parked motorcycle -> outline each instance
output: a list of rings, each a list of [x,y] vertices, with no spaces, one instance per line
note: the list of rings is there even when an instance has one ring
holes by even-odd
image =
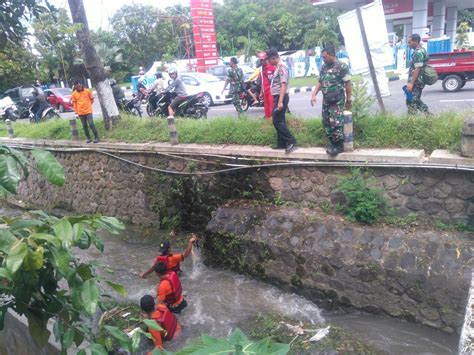
[[[134,116],[137,116],[142,117],[141,101],[140,100],[135,93],[134,95],[133,93],[133,97],[130,101],[124,98],[120,98],[118,101],[118,109]]]
[[[33,111],[33,105],[31,105],[29,109],[29,119],[31,123],[38,123],[53,118],[60,118],[59,112],[53,107],[49,106],[42,111],[41,116],[38,122],[35,119],[35,114]]]
[[[260,90],[255,90],[253,87],[252,82],[248,81],[247,81],[245,82],[244,83],[244,91],[240,93],[240,103],[243,110],[246,111],[251,107],[263,107],[264,105],[264,101],[263,97],[264,96],[260,97]],[[254,101],[252,97],[249,93],[249,91],[252,91],[255,95],[257,99],[257,101],[253,106],[252,104]]]
[[[0,117],[5,121],[8,119],[12,121],[15,121],[20,118],[19,112],[17,107],[13,101],[9,96],[4,97],[6,98],[0,99]]]
[[[195,118],[193,119],[207,118],[208,107],[203,103],[204,93],[202,92],[197,94],[186,96],[185,100],[176,108],[175,112],[175,116]],[[153,110],[150,104],[150,112],[148,109],[148,104],[147,107],[147,112],[150,116],[167,117],[168,115],[168,108],[172,100],[178,95],[174,92],[165,91],[160,94],[157,94],[156,105],[156,109]]]

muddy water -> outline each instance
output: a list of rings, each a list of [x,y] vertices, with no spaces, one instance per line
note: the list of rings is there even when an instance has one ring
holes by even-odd
[[[391,354],[455,354],[459,337],[425,327],[390,318],[367,315],[337,315],[324,313],[314,304],[303,298],[258,281],[227,271],[208,268],[202,264],[199,253],[193,252],[192,257],[184,262],[182,281],[189,305],[178,318],[183,327],[182,337],[166,345],[171,350],[177,350],[202,332],[218,336],[226,336],[233,327],[249,318],[258,314],[278,314],[321,325],[327,320],[343,327],[376,346],[381,350]],[[94,259],[101,265],[100,269],[109,271],[101,271],[111,280],[125,285],[129,293],[128,301],[137,302],[145,293],[155,295],[157,278],[151,273],[146,280],[139,277],[140,273],[148,268],[156,255],[160,236],[144,238],[135,230],[129,229],[120,236],[102,235],[106,246],[104,255],[94,250],[82,256],[90,260]]]

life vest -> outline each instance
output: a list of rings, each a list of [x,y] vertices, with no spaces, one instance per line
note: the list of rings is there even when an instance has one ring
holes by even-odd
[[[178,327],[178,323],[176,317],[169,310],[166,306],[159,304],[156,309],[151,318],[156,321],[166,332],[163,336],[163,340],[171,340],[174,336]]]
[[[182,293],[182,288],[181,283],[178,276],[175,272],[172,271],[162,278],[162,281],[167,280],[170,284],[172,291],[169,295],[167,295],[164,301],[167,305],[172,305],[179,301],[181,299]]]
[[[155,260],[155,264],[160,263],[160,262],[165,264],[167,268],[167,271],[173,271],[177,273],[181,272],[180,265],[180,263],[179,263],[174,266],[170,266],[168,259],[170,255],[160,255],[162,256],[157,256]]]

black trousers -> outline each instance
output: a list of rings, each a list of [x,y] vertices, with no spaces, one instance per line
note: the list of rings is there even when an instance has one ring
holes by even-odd
[[[273,124],[277,132],[277,146],[284,148],[291,144],[296,143],[296,140],[291,133],[288,128],[286,122],[286,113],[289,101],[289,95],[285,94],[283,101],[283,109],[278,111],[278,103],[280,95],[273,95],[273,99],[274,107],[273,105],[272,118]]]
[[[89,140],[91,139],[89,131],[88,127],[89,128],[90,127],[93,133],[96,140],[100,139],[99,138],[97,130],[93,121],[92,113],[84,115],[79,115],[85,134],[88,140]]]

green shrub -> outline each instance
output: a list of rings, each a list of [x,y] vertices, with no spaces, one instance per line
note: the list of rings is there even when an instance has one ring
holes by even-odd
[[[367,84],[361,81],[353,82],[352,95],[353,102],[352,105],[352,112],[354,120],[355,120],[369,116],[370,111],[373,104],[374,100],[368,93]]]
[[[353,169],[349,176],[341,177],[338,182],[335,191],[342,192],[346,198],[346,202],[342,206],[342,212],[351,220],[372,224],[385,214],[385,209],[387,204],[381,190],[372,188],[369,185],[370,179],[368,175],[362,173],[360,169]]]

